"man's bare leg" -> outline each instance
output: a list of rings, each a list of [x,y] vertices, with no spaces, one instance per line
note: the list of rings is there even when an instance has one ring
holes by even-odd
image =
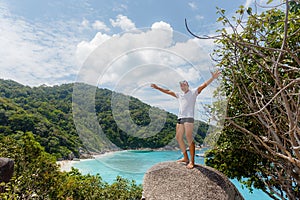
[[[195,144],[193,141],[189,147],[190,151],[190,155],[191,159],[188,165],[187,166],[188,169],[190,169],[194,168],[195,162],[194,160],[195,156]]]
[[[178,124],[177,122],[176,129],[176,139],[182,152],[184,157],[181,159],[177,160],[177,162],[183,162],[188,163],[189,161],[188,155],[186,149],[185,144],[183,139],[184,129],[184,125],[182,124]]]
[[[195,145],[192,133],[193,133],[193,129],[194,125],[193,123],[185,123],[184,126],[186,134],[186,136],[189,146],[191,160],[189,162],[187,166],[188,169],[190,169],[194,168],[195,162]]]

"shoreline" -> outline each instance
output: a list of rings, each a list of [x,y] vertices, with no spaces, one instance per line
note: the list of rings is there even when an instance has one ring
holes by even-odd
[[[105,157],[106,156],[111,155],[117,152],[123,151],[125,150],[118,150],[116,151],[107,151],[103,153],[91,154],[91,158],[83,158],[79,159],[77,158],[73,160],[66,160],[56,161],[56,162],[58,165],[61,172],[67,172],[71,171],[71,168],[74,167],[74,164],[77,163],[84,161],[93,160],[97,158]]]
[[[66,160],[56,161],[56,162],[58,165],[61,172],[67,172],[71,171],[71,168],[74,167],[74,164],[77,163],[84,161],[94,160],[95,159],[112,155],[115,153],[125,151],[177,151],[181,149],[177,148],[159,148],[155,149],[143,148],[139,148],[141,149],[136,149],[118,150],[106,151],[103,153],[99,153],[91,154],[92,157],[91,158],[87,158],[70,160]],[[200,148],[196,148],[196,150],[200,150],[205,148],[206,147],[202,147]]]

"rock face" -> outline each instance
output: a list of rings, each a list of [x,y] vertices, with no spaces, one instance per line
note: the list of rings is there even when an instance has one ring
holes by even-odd
[[[228,179],[225,175],[210,167],[200,165],[196,165],[194,169],[187,169],[185,164],[176,162],[164,162],[153,166],[145,174],[143,182],[143,195],[145,200],[244,200],[240,193],[232,183]]]
[[[0,183],[3,182],[8,182],[12,176],[13,175],[14,167],[14,161],[8,158],[0,158]]]

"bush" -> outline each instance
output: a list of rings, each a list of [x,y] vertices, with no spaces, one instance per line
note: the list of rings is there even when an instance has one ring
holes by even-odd
[[[61,172],[56,162],[55,157],[45,152],[44,148],[36,141],[31,132],[24,133],[20,131],[17,135],[7,136],[0,137],[0,157],[7,157],[13,159],[15,163],[15,170],[12,179],[7,183],[0,183],[4,190],[0,195],[0,199],[55,199],[66,199],[70,200],[91,199],[101,199],[105,200],[110,199],[133,199],[141,199],[142,189],[141,185],[136,185],[134,181],[130,181],[119,177],[116,178],[116,182],[110,185],[102,180],[102,178],[98,175],[82,175],[78,170],[73,168],[70,172]]]

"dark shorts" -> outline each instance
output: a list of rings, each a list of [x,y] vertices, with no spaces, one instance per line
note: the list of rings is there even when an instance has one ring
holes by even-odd
[[[186,122],[190,123],[194,123],[194,118],[179,118],[177,122],[179,124],[184,124]]]

